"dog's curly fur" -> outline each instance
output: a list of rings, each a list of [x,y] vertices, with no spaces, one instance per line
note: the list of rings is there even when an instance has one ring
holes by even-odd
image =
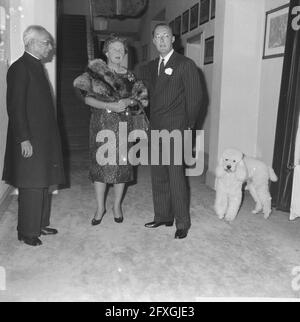
[[[129,72],[129,82],[127,81],[121,76],[112,72],[104,61],[100,59],[96,59],[89,62],[86,72],[76,78],[73,83],[74,87],[79,89],[88,95],[105,102],[115,102],[123,98],[131,98],[137,100],[145,107],[148,105],[148,92],[142,81],[137,81],[134,75]]]
[[[260,160],[245,156],[241,151],[234,149],[226,149],[223,153],[216,171],[217,182],[216,185],[216,198],[214,207],[217,214],[220,219],[224,218],[229,221],[234,220],[240,208],[242,197],[242,187],[244,182],[247,182],[247,187],[256,204],[253,213],[263,212],[266,219],[271,215],[271,196],[269,190],[269,180],[276,182],[278,179],[273,169]]]
[[[232,153],[232,150],[225,150],[216,170],[216,175],[217,179],[216,186],[216,191],[215,210],[219,218],[221,219],[225,218],[226,220],[230,221],[234,220],[239,210],[242,198],[242,187],[243,183],[247,178],[247,170],[244,162],[242,153]]]

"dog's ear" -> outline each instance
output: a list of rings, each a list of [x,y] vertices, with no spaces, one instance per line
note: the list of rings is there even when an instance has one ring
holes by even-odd
[[[244,160],[239,160],[241,161],[237,164],[236,177],[239,181],[243,181],[247,179],[248,175],[248,173]]]

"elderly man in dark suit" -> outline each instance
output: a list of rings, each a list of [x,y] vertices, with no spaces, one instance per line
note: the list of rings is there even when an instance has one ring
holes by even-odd
[[[25,54],[10,66],[7,76],[7,108],[9,120],[3,176],[3,180],[9,184],[19,189],[18,228],[18,239],[31,246],[37,246],[42,245],[39,235],[53,235],[57,233],[56,229],[50,228],[50,206],[51,200],[48,187],[64,182],[64,174],[60,138],[56,120],[53,99],[48,79],[44,69],[43,61],[47,60],[53,49],[53,39],[47,30],[40,26],[30,26],[25,31],[23,37],[25,48]]]
[[[148,83],[150,94],[150,118],[151,130],[167,130],[170,132],[174,130],[185,131],[183,130],[192,129],[197,119],[201,108],[203,96],[203,88],[200,79],[199,72],[194,62],[190,59],[175,52],[173,48],[173,44],[175,40],[171,28],[166,24],[159,24],[154,28],[153,35],[153,42],[161,56],[148,64]],[[189,209],[189,197],[184,165],[177,165],[172,158],[172,154],[176,148],[171,146],[171,165],[165,165],[161,163],[158,165],[152,165],[151,169],[152,185],[154,208],[155,215],[153,221],[144,225],[148,228],[156,228],[163,225],[168,226],[172,226],[175,218],[177,228],[175,236],[176,239],[182,239],[186,237],[191,225]],[[165,153],[163,144],[160,144],[160,154]]]

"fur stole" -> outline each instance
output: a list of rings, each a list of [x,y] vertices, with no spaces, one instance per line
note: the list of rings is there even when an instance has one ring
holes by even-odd
[[[142,81],[137,81],[133,73],[129,72],[126,76],[117,74],[111,71],[103,60],[99,59],[91,60],[88,66],[86,72],[81,75],[74,80],[74,87],[79,89],[83,92],[85,96],[90,96],[104,102],[116,102],[123,98],[131,98],[137,100],[145,107],[148,103],[148,92]]]

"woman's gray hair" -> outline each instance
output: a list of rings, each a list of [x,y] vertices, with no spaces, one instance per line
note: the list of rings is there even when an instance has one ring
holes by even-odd
[[[49,34],[49,33],[44,27],[37,25],[32,25],[28,27],[27,27],[23,34],[23,41],[26,49],[30,44],[31,40],[36,39],[36,35],[40,33],[44,33]]]
[[[111,44],[117,42],[119,42],[123,44],[125,51],[126,55],[128,52],[128,46],[127,41],[126,39],[119,36],[115,34],[111,34],[105,41],[105,42],[103,46],[103,52],[105,55],[108,51],[110,43]]]

